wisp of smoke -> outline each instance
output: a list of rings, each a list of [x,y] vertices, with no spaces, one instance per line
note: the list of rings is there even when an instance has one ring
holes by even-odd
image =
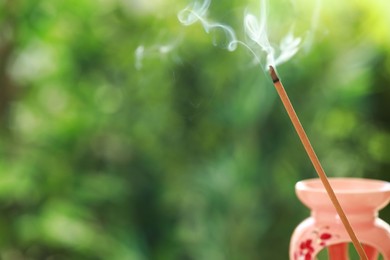
[[[271,45],[268,38],[267,27],[267,5],[265,0],[261,0],[260,3],[260,13],[258,18],[255,15],[248,13],[244,16],[244,28],[247,35],[252,41],[260,47],[260,50],[266,53],[266,69],[271,65],[275,67],[287,61],[292,57],[298,52],[301,39],[294,37],[292,31],[291,31],[281,40],[278,51],[278,56],[276,56],[276,52],[275,48]]]
[[[143,45],[139,45],[135,51],[135,66],[137,70],[138,68],[138,70],[142,68],[142,62],[144,55],[144,51],[145,49]]]
[[[249,49],[254,56],[256,61],[260,62],[261,53],[265,54],[266,63],[265,66],[267,70],[270,65],[275,67],[289,60],[297,53],[301,46],[302,39],[298,37],[295,37],[292,30],[281,40],[279,45],[276,49],[270,42],[267,31],[267,4],[266,0],[260,0],[260,11],[258,16],[250,13],[246,12],[243,19],[243,24],[246,35],[252,41],[248,43],[237,39],[235,32],[230,26],[215,22],[210,22],[207,17],[208,9],[211,3],[210,0],[205,0],[201,3],[196,1],[178,13],[178,19],[183,25],[188,26],[193,24],[199,21],[203,26],[207,33],[214,29],[222,30],[226,36],[228,50],[234,51],[239,43]]]
[[[187,6],[185,9],[181,10],[178,14],[178,18],[181,23],[186,26],[192,25],[193,24],[199,20],[204,23],[207,24],[205,18],[207,14],[209,6],[210,6],[210,0],[206,0],[201,4],[198,3],[200,2],[194,2],[191,7],[191,5]],[[205,29],[207,30],[208,27],[206,25]]]
[[[183,25],[188,26],[193,24],[199,21],[202,25],[207,34],[214,30],[220,30],[225,34],[227,43],[227,49],[230,51],[234,51],[237,47],[237,40],[236,35],[233,29],[229,26],[220,23],[209,21],[207,17],[208,9],[210,5],[210,0],[205,0],[202,4],[195,2],[191,5],[182,10],[178,14],[178,19]]]
[[[174,43],[168,43],[164,45],[160,44],[158,44],[148,47],[143,46],[145,45],[139,45],[136,49],[134,53],[135,57],[135,68],[138,70],[142,69],[144,57],[151,57],[156,56],[161,57],[159,56],[164,55],[170,52],[175,48],[177,43],[173,42]]]
[[[311,18],[311,28],[308,32],[305,39],[304,48],[306,52],[309,50],[314,40],[314,35],[316,30],[317,30],[321,7],[321,0],[316,0],[314,9],[313,14]]]

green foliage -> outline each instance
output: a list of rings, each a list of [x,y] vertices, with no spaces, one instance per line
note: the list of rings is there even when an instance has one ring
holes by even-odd
[[[234,52],[225,51],[223,41],[212,45],[213,34],[206,34],[199,23],[186,28],[179,24],[175,14],[187,4],[183,1],[120,1],[110,0],[88,1],[32,1],[10,0],[0,2],[0,129],[0,255],[2,259],[287,259],[289,239],[295,226],[309,214],[295,196],[294,185],[300,179],[317,177],[265,72],[252,64],[252,55],[242,45]],[[379,0],[369,3],[323,1],[317,28],[311,28],[314,4],[295,0],[294,12],[290,12],[292,1],[279,1],[271,4],[270,35],[275,41],[289,30],[293,20],[297,32],[303,34],[312,29],[314,33],[313,44],[278,70],[294,105],[329,176],[367,177],[388,180],[390,136],[389,100],[390,96],[390,44],[388,2]],[[243,38],[242,19],[246,6],[258,8],[257,1],[212,2],[210,18],[233,25],[239,37]],[[382,210],[382,218],[390,222],[389,208]]]

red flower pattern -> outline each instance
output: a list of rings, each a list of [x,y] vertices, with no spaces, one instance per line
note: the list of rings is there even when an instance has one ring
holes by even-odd
[[[299,257],[298,259],[311,260],[312,258],[312,254],[314,251],[314,249],[312,245],[312,239],[307,239],[307,240],[303,242],[300,244]]]
[[[320,235],[320,239],[323,240],[327,240],[331,238],[333,236],[329,233],[324,233]]]
[[[330,239],[332,236],[330,233],[324,233],[319,236],[320,240],[320,246],[324,246],[326,245],[326,241]]]
[[[295,255],[295,260],[312,260],[315,249],[314,250],[315,245],[313,245],[313,239],[308,239],[303,241],[300,245],[299,250]],[[316,240],[317,240],[320,247],[324,247],[325,246],[327,241],[332,238],[332,234],[325,232],[318,235],[316,231],[317,235]]]

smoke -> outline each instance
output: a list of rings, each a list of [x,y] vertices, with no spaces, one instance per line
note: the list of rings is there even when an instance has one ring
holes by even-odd
[[[234,51],[238,44],[242,45],[247,48],[253,55],[256,62],[265,64],[266,70],[271,65],[275,67],[290,60],[299,50],[303,45],[302,38],[294,36],[293,30],[290,30],[280,41],[279,45],[271,44],[268,34],[268,6],[266,0],[260,0],[260,5],[258,15],[255,15],[247,11],[244,15],[243,20],[243,26],[247,41],[237,39],[235,31],[228,25],[210,21],[208,17],[208,12],[211,2],[210,0],[205,0],[202,2],[196,1],[188,6],[178,13],[178,18],[181,23],[186,26],[190,26],[199,21],[207,33],[213,30],[221,30],[225,33],[228,51]],[[316,0],[316,5],[312,19],[312,29],[306,34],[305,48],[309,48],[313,40],[313,31],[316,30],[320,7],[320,0]],[[265,62],[261,61],[265,59]]]
[[[193,24],[199,20],[204,22],[205,26],[205,29],[208,28],[207,25],[205,18],[207,14],[209,6],[210,6],[210,0],[206,0],[201,4],[198,3],[200,2],[195,2],[179,12],[178,14],[178,18],[181,23],[186,26],[192,25]]]
[[[144,45],[139,45],[136,49],[134,53],[135,59],[135,68],[138,70],[142,69],[143,65],[143,60],[147,57],[160,57],[169,53],[174,50],[177,44],[177,41],[175,42],[164,44],[157,44],[147,47]]]
[[[321,6],[321,0],[316,0],[314,9],[313,14],[311,18],[311,28],[308,32],[305,40],[304,47],[305,51],[307,52],[313,44],[314,38],[315,33],[318,27],[318,23],[320,14]]]
[[[209,18],[209,9],[211,4],[211,0],[196,0],[176,14],[179,22],[185,26],[190,26],[196,23],[200,23],[207,34],[212,34],[214,45],[222,46],[228,50],[233,51],[237,49],[238,45],[245,47],[253,56],[255,64],[263,64],[266,70],[271,64],[274,68],[288,61],[297,54],[300,49],[304,49],[307,52],[310,48],[314,40],[314,35],[318,25],[318,19],[320,14],[321,0],[315,0],[313,13],[311,19],[311,26],[307,31],[304,38],[295,36],[292,28],[277,44],[269,39],[268,28],[268,0],[259,0],[259,10],[253,14],[247,10],[243,13],[242,25],[243,23],[244,40],[238,38],[234,29],[229,25],[217,22]],[[164,44],[156,44],[151,46],[139,45],[134,52],[135,58],[135,67],[139,70],[142,68],[145,57],[161,57],[171,52],[181,41],[177,39],[175,42]],[[291,0],[293,5],[296,6],[295,0]]]
[[[227,45],[226,43],[226,48],[230,51],[234,51],[237,47],[237,40],[236,35],[234,31],[230,26],[215,22],[210,21],[207,17],[208,11],[210,4],[210,0],[205,0],[203,3],[195,2],[179,12],[178,17],[179,20],[183,25],[188,26],[193,24],[199,21],[202,25],[206,33],[210,33],[215,30],[219,30],[225,34]],[[214,44],[218,44],[215,41]]]
[[[138,68],[138,70],[142,68],[142,63],[144,56],[145,47],[142,45],[140,45],[140,47],[139,45],[135,51],[135,66],[137,70]]]

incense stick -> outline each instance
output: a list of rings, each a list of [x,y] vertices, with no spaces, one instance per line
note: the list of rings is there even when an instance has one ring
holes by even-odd
[[[286,92],[273,67],[269,66],[269,71],[275,87],[283,104],[304,147],[325,189],[341,220],[348,234],[351,239],[353,244],[361,259],[365,260],[369,260],[368,259],[362,246],[355,234],[332,188],[326,175],[314,150],[304,130]]]

